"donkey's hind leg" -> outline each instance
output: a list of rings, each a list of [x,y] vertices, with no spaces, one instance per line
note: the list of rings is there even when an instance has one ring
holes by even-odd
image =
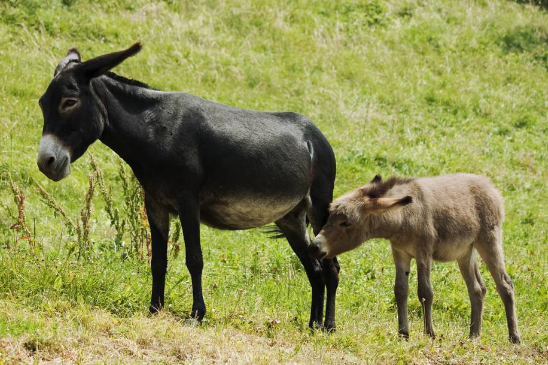
[[[496,284],[496,289],[504,304],[506,314],[509,333],[509,340],[513,343],[520,343],[520,335],[518,327],[515,305],[514,287],[511,279],[507,273],[505,268],[503,251],[502,246],[502,230],[499,226],[482,235],[479,240],[475,243],[475,247],[486,264]]]
[[[325,285],[322,276],[322,269],[319,262],[308,255],[308,248],[310,240],[306,226],[307,204],[303,201],[284,217],[275,222],[278,227],[287,239],[291,247],[303,265],[312,288],[312,296],[311,311],[309,325],[310,329],[322,328],[323,309],[324,293]]]
[[[486,289],[484,282],[480,274],[477,259],[476,249],[472,247],[471,248],[467,255],[458,260],[458,265],[467,287],[471,304],[471,316],[469,337],[472,338],[479,337],[481,333],[482,317],[484,300]]]

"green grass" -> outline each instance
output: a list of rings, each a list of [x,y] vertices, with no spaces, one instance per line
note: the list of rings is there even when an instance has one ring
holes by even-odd
[[[542,7],[502,0],[466,1],[363,0],[325,1],[244,0],[158,1],[21,0],[0,2],[0,282],[0,363],[44,361],[128,363],[142,362],[319,363],[548,363],[548,188],[548,12]],[[338,163],[336,196],[370,180],[375,174],[423,176],[465,171],[489,176],[504,194],[507,214],[504,239],[507,268],[515,283],[518,318],[524,343],[518,346],[508,344],[504,308],[484,265],[482,271],[487,287],[482,341],[468,342],[469,301],[456,263],[433,265],[432,282],[435,293],[433,316],[438,338],[433,341],[422,335],[421,307],[416,296],[416,274],[411,274],[410,318],[411,336],[409,342],[398,340],[395,304],[392,291],[394,271],[388,242],[375,241],[340,257],[342,268],[337,311],[338,331],[333,335],[311,334],[307,329],[310,294],[304,270],[284,240],[270,240],[259,230],[228,232],[203,227],[204,293],[208,311],[204,325],[195,329],[183,322],[192,305],[190,279],[182,256],[170,261],[166,298],[168,312],[156,318],[146,317],[152,277],[146,260],[126,259],[112,249],[113,234],[99,194],[95,195],[92,232],[95,249],[89,261],[78,261],[66,251],[75,242],[61,221],[41,200],[32,179],[44,186],[72,217],[78,218],[91,172],[87,156],[74,164],[71,176],[59,183],[50,182],[37,170],[35,161],[43,121],[37,101],[49,83],[56,65],[70,46],[77,46],[85,59],[129,46],[140,39],[146,48],[114,71],[160,89],[184,91],[234,106],[263,110],[290,110],[307,115],[320,127],[334,147]],[[8,172],[26,196],[26,217],[32,233],[44,248],[33,250],[10,229],[18,212],[9,186]],[[112,187],[116,206],[124,208],[115,154],[97,142],[91,148]]]

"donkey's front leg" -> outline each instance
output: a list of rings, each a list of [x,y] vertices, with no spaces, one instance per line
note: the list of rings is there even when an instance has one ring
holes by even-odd
[[[329,259],[322,259],[322,273],[326,288],[326,310],[325,315],[324,330],[331,332],[336,330],[335,316],[336,291],[338,286],[339,280],[340,266],[336,257]]]
[[[205,314],[206,309],[202,293],[202,281],[203,259],[200,242],[200,218],[198,194],[186,194],[179,198],[179,214],[182,227],[186,251],[186,264],[191,276],[193,295],[193,303],[191,316],[201,322]]]
[[[433,291],[430,282],[431,260],[430,258],[421,258],[417,257],[417,263],[418,289],[418,296],[423,308],[424,320],[424,329],[426,334],[433,338],[435,338],[432,321],[432,313]]]
[[[158,312],[164,305],[165,278],[167,266],[167,245],[169,226],[169,216],[168,212],[160,206],[146,193],[145,200],[145,204],[149,223],[151,231],[151,243],[152,249],[151,268],[153,280],[152,285],[152,294],[149,310],[152,314]]]
[[[396,272],[394,290],[397,305],[398,317],[398,331],[399,335],[407,339],[409,337],[408,316],[408,308],[407,304],[409,289],[409,278],[411,257],[405,253],[392,249],[393,258],[396,268]]]

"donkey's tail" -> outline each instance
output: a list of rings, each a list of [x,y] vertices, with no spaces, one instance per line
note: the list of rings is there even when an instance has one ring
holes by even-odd
[[[266,234],[270,239],[277,239],[286,238],[285,234],[274,224],[270,224],[264,227],[263,226],[262,232]]]
[[[286,236],[283,232],[277,225],[273,224],[268,224],[261,229],[262,232],[266,234],[268,238],[273,239],[279,239],[286,238]],[[306,219],[306,224],[307,228],[310,224],[310,221],[307,214]]]

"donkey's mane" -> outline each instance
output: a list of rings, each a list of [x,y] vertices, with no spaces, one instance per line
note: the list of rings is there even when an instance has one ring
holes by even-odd
[[[112,72],[107,72],[106,75],[116,81],[123,83],[127,85],[135,86],[153,90],[155,90],[145,83],[132,79],[127,78],[116,74]]]
[[[391,177],[385,181],[382,181],[370,184],[370,185],[364,193],[371,198],[378,198],[383,196],[392,188],[397,185],[404,185],[415,180],[415,178],[401,177]]]

